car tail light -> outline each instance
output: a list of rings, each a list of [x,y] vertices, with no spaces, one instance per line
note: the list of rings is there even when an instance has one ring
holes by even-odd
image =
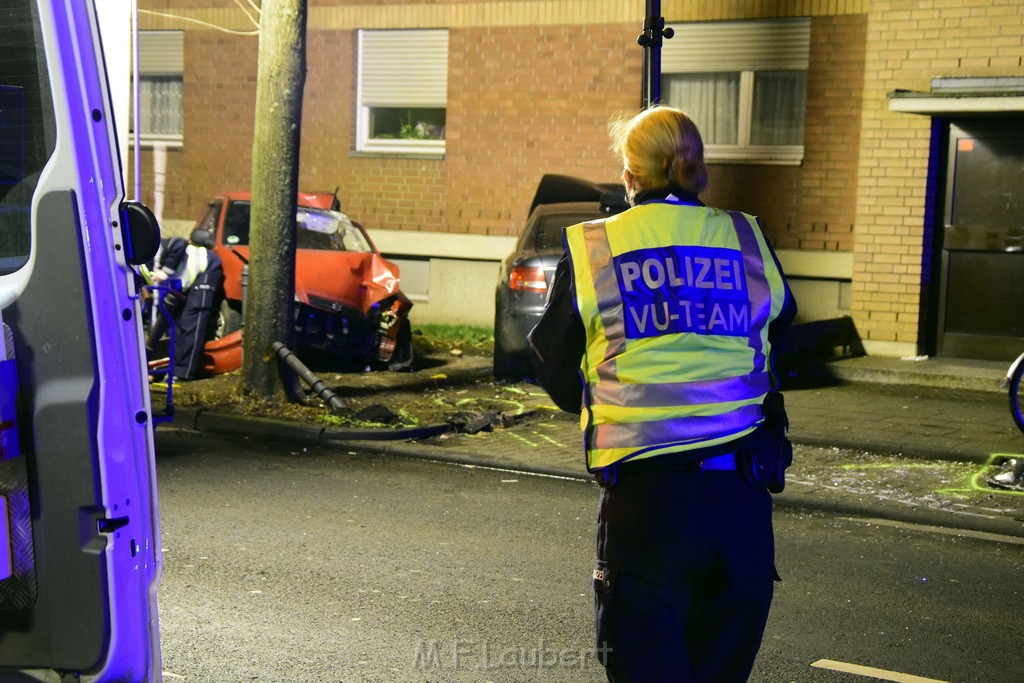
[[[511,290],[541,293],[546,292],[547,288],[547,284],[543,269],[538,267],[533,267],[517,266],[512,269],[509,278],[509,286]]]

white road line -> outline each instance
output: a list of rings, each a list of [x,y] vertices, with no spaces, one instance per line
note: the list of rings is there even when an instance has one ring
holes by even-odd
[[[950,683],[937,679],[928,678],[870,667],[825,659],[821,659],[811,663],[811,666],[840,672],[845,672],[886,681],[892,681],[898,683]]]

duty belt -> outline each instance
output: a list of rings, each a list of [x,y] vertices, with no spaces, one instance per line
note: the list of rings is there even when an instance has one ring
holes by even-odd
[[[595,477],[598,484],[605,489],[618,483],[619,476],[652,471],[670,471],[696,473],[711,471],[735,471],[739,469],[738,455],[734,452],[709,454],[701,459],[699,451],[668,454],[640,460],[613,464],[595,471]]]

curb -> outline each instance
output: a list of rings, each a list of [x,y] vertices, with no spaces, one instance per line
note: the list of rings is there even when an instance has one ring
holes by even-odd
[[[833,437],[821,437],[789,433],[790,439],[794,444],[822,448],[835,448],[856,451],[866,451],[880,455],[955,462],[968,462],[981,465],[990,464],[991,454],[951,447],[941,448],[931,448],[917,444],[910,446],[906,444],[893,444],[887,441],[865,437],[860,438],[856,442]],[[914,455],[907,455],[912,451]]]
[[[877,384],[915,385],[920,386],[984,392],[1005,393],[1006,389],[1001,386],[1006,366],[997,363],[963,360],[937,365],[926,359],[920,361],[864,356],[825,363],[816,369],[819,375],[846,382]]]
[[[390,441],[428,438],[452,431],[452,427],[447,424],[428,425],[420,427],[388,430],[376,429],[333,428],[266,418],[246,417],[220,413],[201,408],[196,410],[177,410],[174,419],[181,419],[191,425],[188,429],[218,434],[256,436],[306,445],[329,445],[345,441]]]
[[[422,432],[423,428],[389,431],[383,441],[379,430],[335,430],[314,425],[262,418],[246,418],[200,409],[194,410],[178,410],[175,417],[183,429],[220,435],[253,437],[352,452],[370,452],[406,458],[562,478],[592,483],[591,476],[581,469],[537,466],[503,460],[478,453],[456,452],[440,447],[411,443],[412,432]],[[812,511],[944,528],[950,530],[1024,538],[1024,523],[971,510],[959,510],[954,507],[935,508],[922,505],[910,505],[874,500],[867,496],[833,491],[823,496],[818,490],[802,491],[800,483],[794,483],[784,492],[773,497],[779,508]],[[903,455],[891,445],[847,444],[831,439],[826,442],[809,437],[793,441],[802,445],[832,447],[855,450],[871,449],[892,455]],[[981,462],[974,456],[962,458],[955,454],[937,451],[923,456],[939,459]],[[373,432],[373,438],[351,438],[353,434]]]
[[[918,505],[902,505],[868,500],[870,496],[859,496],[837,493],[830,497],[793,491],[792,488],[774,497],[776,506],[781,508],[825,512],[836,515],[857,517],[866,520],[876,519],[894,522],[947,529],[952,532],[963,532],[1024,539],[1024,523],[1005,518],[946,508],[934,508]]]

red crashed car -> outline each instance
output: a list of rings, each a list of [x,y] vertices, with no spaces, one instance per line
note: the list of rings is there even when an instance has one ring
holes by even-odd
[[[361,225],[340,212],[336,195],[328,192],[299,193],[297,201],[295,285],[295,329],[297,350],[318,351],[331,355],[347,365],[402,369],[412,362],[412,340],[408,314],[413,303],[399,290],[399,269],[395,264],[382,257]],[[247,192],[228,192],[214,197],[195,226],[209,230],[214,236],[213,250],[222,258],[224,274],[224,298],[220,306],[216,337],[222,341],[207,343],[207,353],[216,356],[218,345],[238,337],[243,323],[245,292],[249,251],[251,195]],[[234,369],[218,367],[219,371]]]

